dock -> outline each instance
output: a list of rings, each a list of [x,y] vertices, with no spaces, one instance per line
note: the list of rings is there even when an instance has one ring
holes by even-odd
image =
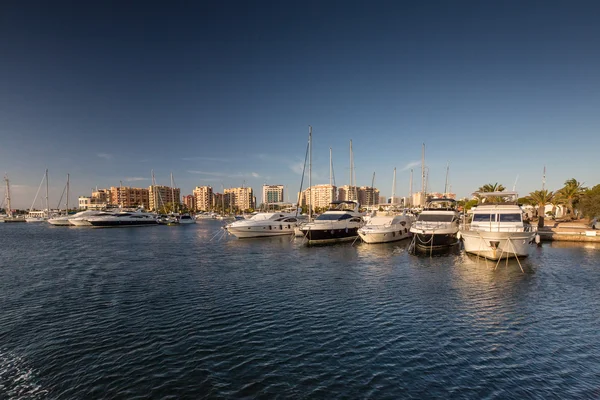
[[[585,221],[561,222],[551,221],[547,221],[548,223],[542,228],[537,229],[542,241],[561,241],[584,242],[596,242],[600,243],[600,230],[595,230]]]

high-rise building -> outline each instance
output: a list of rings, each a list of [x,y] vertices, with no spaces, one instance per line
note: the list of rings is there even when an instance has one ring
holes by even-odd
[[[188,210],[196,210],[196,201],[194,195],[186,195],[184,196],[183,197],[183,203]]]
[[[148,188],[149,198],[149,206],[150,210],[157,210],[165,206],[174,204],[177,208],[180,204],[180,188],[171,188],[170,186],[158,185],[152,185]]]
[[[327,184],[323,184],[319,185],[315,185],[307,189],[300,193],[300,200],[299,202],[301,206],[309,205],[309,197],[313,210],[319,208],[324,209],[322,208],[328,209],[331,202],[336,200],[336,186]]]
[[[368,186],[363,186],[358,189],[358,201],[361,206],[371,206],[375,205],[379,203],[379,189]]]
[[[106,204],[110,202],[111,194],[111,190],[109,189],[97,189],[94,191],[92,191],[92,195],[91,197],[93,200],[94,198],[96,203],[104,203]]]
[[[284,185],[263,185],[262,192],[262,201],[263,205],[275,203],[279,203],[284,201]]]
[[[338,189],[338,194],[337,199],[341,201],[357,201],[358,199],[358,188],[355,186],[344,185]]]
[[[110,204],[117,205],[123,207],[141,207],[148,208],[150,202],[148,189],[119,186],[119,187],[110,187]]]
[[[214,201],[214,197],[213,190],[211,186],[203,186],[197,187],[193,190],[193,195],[195,199],[195,210],[202,211],[208,211],[214,209],[215,206]]]
[[[255,208],[253,191],[251,187],[242,187],[238,188],[226,188],[224,191],[224,195],[226,196],[225,201],[233,207],[243,211],[246,210]]]

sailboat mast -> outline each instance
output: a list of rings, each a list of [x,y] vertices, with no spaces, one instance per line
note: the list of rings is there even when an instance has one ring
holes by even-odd
[[[353,176],[353,155],[352,144],[352,140],[350,140],[350,181],[349,192],[347,198],[347,200],[357,200],[354,198],[350,198],[350,193],[354,191]]]
[[[308,201],[309,209],[309,221],[313,220],[312,219],[312,126],[309,125],[309,197]]]
[[[445,185],[444,192],[444,196],[445,198],[448,192],[448,181],[449,165],[449,161],[447,164],[446,174]]]
[[[371,192],[371,203],[370,205],[372,206],[376,204],[375,202],[374,193],[374,185],[375,177],[375,173],[374,171],[372,179]]]
[[[413,169],[410,169],[410,173],[409,188],[409,202],[412,206],[413,198],[412,200],[413,194]]]
[[[331,146],[329,150],[330,166],[329,181],[329,185],[332,186],[332,149]]]
[[[6,202],[7,208],[6,213],[9,218],[12,218],[11,200],[10,197],[10,189],[9,180],[7,175],[5,175],[4,180],[5,178],[6,186]]]
[[[69,188],[70,178],[70,174],[67,174],[67,181],[66,194],[67,192],[66,201],[66,214],[68,217],[69,211]]]
[[[423,142],[422,149],[422,156],[421,171],[422,183],[421,191],[422,193],[421,202],[424,206],[425,198],[425,194],[426,190],[425,185],[425,163],[424,159],[425,149],[425,145]]]
[[[394,204],[396,193],[395,194],[396,188],[396,168],[394,168],[393,173],[393,177],[392,192],[392,196],[391,203]]]
[[[171,188],[172,202],[173,206],[172,209],[172,213],[174,212],[175,208],[174,188],[173,185],[173,174],[172,171],[170,175],[171,181]]]
[[[46,217],[49,218],[50,214],[49,203],[48,194],[49,190],[48,175],[48,169],[45,170],[46,189],[46,193],[45,197],[46,203]]]

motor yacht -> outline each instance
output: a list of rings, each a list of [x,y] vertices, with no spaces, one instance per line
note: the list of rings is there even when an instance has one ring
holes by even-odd
[[[242,218],[230,223],[225,226],[225,229],[231,234],[239,238],[251,238],[275,236],[286,235],[290,235],[294,233],[294,229],[299,225],[300,220],[295,213],[275,212],[259,212],[248,219]]]
[[[442,251],[447,250],[459,243],[458,242],[457,234],[459,229],[459,214],[456,207],[456,200],[447,198],[436,198],[428,201],[409,230],[413,235],[413,244],[412,248],[416,251],[425,251],[430,253],[436,251]]]
[[[392,211],[377,211],[370,216],[365,224],[358,229],[358,234],[365,243],[383,243],[397,241],[409,238],[411,234],[409,230],[415,218],[412,214],[404,212],[400,213]]]
[[[301,225],[300,231],[307,240],[307,244],[320,244],[331,243],[350,240],[354,240],[358,235],[358,230],[363,224],[362,215],[358,212],[359,206],[358,202],[352,201],[335,201],[330,203],[331,208],[312,221]]]
[[[507,258],[524,257],[528,255],[530,244],[535,238],[536,234],[535,227],[523,222],[523,210],[517,203],[518,196],[517,192],[479,192],[474,194],[482,202],[470,210],[470,218],[461,228],[458,235],[463,242],[465,251],[492,260],[497,260]]]
[[[92,224],[88,222],[88,218],[99,216],[107,215],[111,215],[120,211],[120,209],[115,209],[117,210],[111,211],[89,210],[81,211],[73,215],[68,217],[68,222],[69,220],[70,225],[77,226],[92,226]]]
[[[157,225],[157,220],[156,215],[152,213],[148,213],[141,211],[130,212],[125,211],[106,215],[101,215],[90,217],[86,220],[94,227],[112,227],[135,226]]]

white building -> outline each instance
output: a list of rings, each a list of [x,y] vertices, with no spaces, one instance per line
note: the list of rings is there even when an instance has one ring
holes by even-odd
[[[262,203],[265,205],[275,203],[279,203],[284,202],[284,185],[263,185],[262,190]]]

